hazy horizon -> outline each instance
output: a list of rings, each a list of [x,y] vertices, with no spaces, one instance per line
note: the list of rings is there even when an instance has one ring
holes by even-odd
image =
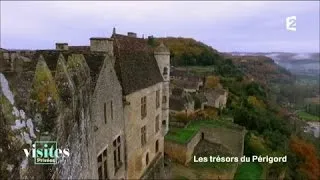
[[[261,52],[265,53],[278,52],[311,53],[319,52],[319,23],[320,19],[319,14],[320,3],[316,1],[282,1],[278,2],[272,1],[238,1],[232,2],[226,1],[222,2],[216,1],[195,2],[189,1],[185,2],[177,1],[173,2],[163,1],[113,2],[91,2],[59,1],[37,2],[1,1],[1,47],[7,49],[54,49],[56,42],[66,42],[72,45],[89,45],[89,37],[110,37],[112,33],[112,28],[116,27],[117,33],[124,34],[128,32],[136,32],[139,37],[152,35],[156,37],[181,37],[192,38],[211,46],[221,52]],[[297,32],[287,31],[285,27],[285,19],[289,16],[297,16]]]

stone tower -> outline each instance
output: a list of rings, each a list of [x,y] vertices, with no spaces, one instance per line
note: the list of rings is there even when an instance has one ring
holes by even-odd
[[[165,134],[168,132],[169,128],[169,94],[170,74],[170,52],[166,46],[162,42],[159,46],[155,48],[154,55],[158,65],[160,71],[162,75],[164,80],[163,84],[162,95],[162,125],[165,126]]]

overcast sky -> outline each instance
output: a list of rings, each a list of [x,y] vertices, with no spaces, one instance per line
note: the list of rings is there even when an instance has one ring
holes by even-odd
[[[116,27],[117,33],[125,34],[129,31],[135,32],[141,37],[143,33],[144,36],[153,35],[157,37],[172,36],[190,37],[208,44],[220,51],[235,51],[266,52],[276,51],[297,52],[319,52],[319,1],[306,2],[286,1],[277,2],[271,1],[251,1],[245,2],[241,1],[229,2],[210,1],[194,2],[189,1],[185,2],[178,1],[174,2],[164,1],[112,2],[99,1],[95,2],[56,1],[38,2],[1,1],[1,47],[9,49],[39,49],[54,48],[56,42],[66,42],[72,45],[89,45],[89,37],[111,37],[112,28]],[[285,20],[287,16],[297,16],[297,32],[286,31]]]

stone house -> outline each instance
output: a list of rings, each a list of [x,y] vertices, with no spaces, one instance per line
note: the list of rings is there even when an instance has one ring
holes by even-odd
[[[172,88],[172,93],[170,97],[170,113],[173,114],[182,113],[189,114],[194,112],[195,108],[195,103],[193,98],[191,94],[187,92],[180,88],[174,88],[173,90]]]
[[[196,111],[200,110],[204,110],[205,106],[207,105],[208,101],[206,97],[203,92],[200,92],[195,94],[194,93],[193,98],[195,102],[195,109]]]
[[[157,49],[152,49],[147,43],[145,39],[139,38],[133,33],[128,33],[128,36],[113,33],[112,37],[114,40],[114,53],[116,58],[115,69],[119,80],[122,86],[122,90],[124,103],[124,112],[126,145],[127,177],[128,179],[151,178],[148,169],[161,163],[163,158],[163,151],[164,135],[168,128],[168,109],[169,101],[167,100],[169,95],[169,85],[170,55],[168,50],[162,43]],[[160,173],[163,167],[163,163],[158,170],[154,170]]]
[[[228,91],[224,90],[225,89],[215,88],[217,89],[212,89],[204,90],[204,96],[205,96],[207,100],[207,104],[205,105],[212,107],[218,108],[222,108],[222,109],[226,107],[227,99],[228,95]]]

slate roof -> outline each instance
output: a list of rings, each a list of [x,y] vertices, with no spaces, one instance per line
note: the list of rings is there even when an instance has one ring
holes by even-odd
[[[107,57],[103,54],[95,53],[90,53],[88,54],[83,54],[88,65],[90,69],[91,83],[93,89],[91,90],[94,90],[97,81],[102,67],[103,65],[104,59]]]
[[[185,109],[185,106],[184,106],[186,102],[181,98],[179,97],[170,97],[169,100],[170,104],[169,102],[169,108],[170,110],[181,111]]]
[[[151,46],[148,45],[146,40],[141,38],[135,38],[117,34],[113,34],[112,38],[114,38],[114,54],[116,58],[115,65],[115,69],[119,80],[122,86],[124,96],[129,94],[156,84],[163,81],[163,79],[158,67],[157,61],[154,57],[154,52]]]
[[[178,79],[179,80],[174,79],[173,81],[172,79],[172,84],[180,88],[191,89],[198,89],[199,82],[197,81],[182,80]]]
[[[209,89],[211,90],[206,90],[204,93],[205,96],[208,101],[215,101],[219,96],[224,95],[224,93],[227,91],[223,89],[212,89],[214,90]]]
[[[183,89],[179,88],[173,88],[172,91],[172,95],[175,96],[182,96],[183,92]]]
[[[199,93],[195,95],[195,99],[196,97],[201,103],[208,102],[208,101],[205,95],[203,94],[205,93]]]

